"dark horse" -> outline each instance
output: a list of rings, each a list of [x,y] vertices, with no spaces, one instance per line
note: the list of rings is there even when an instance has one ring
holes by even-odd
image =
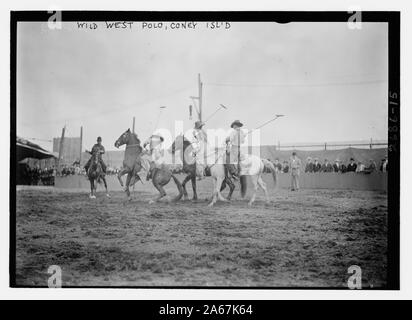
[[[90,182],[91,191],[90,198],[95,199],[96,197],[95,195],[97,187],[97,183],[100,183],[102,179],[106,190],[106,197],[110,197],[108,190],[104,172],[103,172],[99,159],[99,151],[97,151],[92,154],[91,161],[91,163],[87,173],[88,178]]]
[[[118,148],[123,145],[126,145],[125,154],[123,162],[123,167],[117,176],[121,186],[124,187],[124,185],[121,177],[126,174],[127,174],[126,184],[125,191],[130,201],[130,187],[134,185],[138,180],[141,180],[138,174],[142,167],[141,155],[143,150],[140,144],[140,141],[135,133],[131,132],[129,128],[117,139],[114,145]],[[147,170],[149,168],[144,168]]]
[[[182,185],[183,189],[184,199],[188,199],[188,194],[185,186],[188,181],[191,180],[193,192],[193,200],[198,200],[196,189],[196,163],[192,152],[193,148],[191,142],[186,139],[183,134],[176,137],[176,138],[171,147],[172,154],[175,154],[176,151],[180,150],[180,156],[183,162],[183,172],[187,174],[186,178],[183,180]],[[227,173],[227,169],[225,167],[225,177],[222,183],[220,191],[223,191],[228,184],[230,190],[228,195],[227,200],[230,200],[233,192],[235,188],[233,181],[228,177]]]

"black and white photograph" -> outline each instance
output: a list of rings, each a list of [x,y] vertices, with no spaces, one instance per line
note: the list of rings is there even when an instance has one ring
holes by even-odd
[[[90,288],[305,289],[335,289],[358,290],[399,289],[399,103],[399,12],[263,13],[189,13],[52,11],[36,12],[11,12],[11,77],[10,234],[10,286],[24,288],[86,287]]]

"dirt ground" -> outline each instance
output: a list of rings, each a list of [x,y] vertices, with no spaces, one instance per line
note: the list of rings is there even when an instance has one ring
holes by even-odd
[[[62,286],[187,286],[332,287],[345,288],[347,284],[349,266],[358,264],[362,269],[362,284],[364,288],[384,287],[386,283],[387,249],[387,193],[367,191],[307,190],[292,192],[284,189],[276,190],[270,188],[271,202],[265,205],[261,191],[253,208],[248,208],[246,199],[240,199],[238,185],[231,203],[219,203],[211,209],[204,200],[210,193],[210,186],[199,183],[198,193],[201,200],[172,203],[164,202],[150,205],[147,201],[156,195],[156,190],[148,184],[145,191],[134,192],[132,201],[126,202],[124,192],[115,191],[109,200],[101,190],[96,199],[90,200],[86,191],[71,191],[37,187],[18,187],[16,206],[16,285],[21,286],[47,286],[47,270],[50,265],[59,265],[62,269]],[[172,181],[168,190],[172,196],[177,193]]]

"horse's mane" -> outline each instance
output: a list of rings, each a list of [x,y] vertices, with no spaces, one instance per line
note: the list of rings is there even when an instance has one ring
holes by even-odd
[[[130,132],[131,135],[137,140],[137,144],[139,144],[139,146],[141,142],[136,133]]]

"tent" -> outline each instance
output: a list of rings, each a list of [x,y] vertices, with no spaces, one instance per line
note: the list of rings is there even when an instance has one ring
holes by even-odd
[[[17,162],[19,162],[27,158],[41,159],[52,158],[52,157],[56,158],[56,156],[52,153],[42,148],[38,145],[31,142],[27,140],[17,137],[16,140],[16,158]]]

